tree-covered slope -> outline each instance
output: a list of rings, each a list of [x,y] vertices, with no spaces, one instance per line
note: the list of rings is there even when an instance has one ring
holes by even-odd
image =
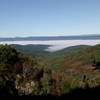
[[[100,63],[100,45],[95,45],[97,46],[86,47],[88,48],[83,48],[83,49],[70,54],[69,56],[65,56],[65,59],[70,60],[76,60],[83,61],[85,65],[86,64],[89,64],[96,67],[96,68],[100,69],[99,65],[100,67],[99,61]]]
[[[12,44],[14,45],[10,45],[18,51],[21,52],[27,56],[35,57],[40,58],[43,56],[47,55],[50,53],[44,50],[46,49],[50,46],[48,45],[18,45]]]
[[[80,48],[75,49],[75,53],[74,51],[67,54],[68,52],[64,50],[63,55],[59,53],[59,57],[56,57],[56,54],[50,54],[50,56],[46,56],[49,58],[47,59],[39,59],[33,56],[32,57],[24,54],[26,52],[23,52],[23,55],[18,49],[18,51],[10,46],[6,45],[0,45],[0,95],[18,95],[16,96],[25,95],[31,96],[36,95],[54,95],[52,96],[61,95],[65,95],[71,93],[73,93],[73,91],[79,88],[83,90],[84,89],[88,90],[86,89],[94,88],[100,86],[100,74],[99,69],[100,59],[100,45],[95,46],[91,47],[83,48],[80,49]],[[58,68],[59,70],[59,71],[57,70]],[[45,56],[40,56],[43,57]]]
[[[81,50],[74,52],[68,55],[66,53],[64,57],[61,58],[63,59],[58,60],[57,59],[55,63],[60,67],[64,69],[63,70],[66,74],[71,75],[77,77],[80,81],[82,78],[82,76],[86,79],[87,83],[90,87],[98,85],[100,85],[100,45],[95,45],[97,46],[93,46],[81,49]]]

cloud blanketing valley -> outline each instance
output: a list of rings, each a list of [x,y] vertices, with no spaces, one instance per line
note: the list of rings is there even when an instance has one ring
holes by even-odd
[[[0,42],[0,44],[10,44],[8,45],[13,44],[26,45],[30,44],[35,45],[50,45],[46,50],[51,52],[54,51],[60,50],[71,46],[82,45],[91,45],[92,46],[93,45],[100,44],[100,40],[51,40],[47,41],[8,41]]]

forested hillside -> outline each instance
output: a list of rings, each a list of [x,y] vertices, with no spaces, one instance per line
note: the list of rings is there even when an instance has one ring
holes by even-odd
[[[29,96],[40,95],[49,95],[58,96],[70,94],[72,93],[76,94],[79,92],[77,91],[73,91],[79,89],[83,91],[89,89],[91,92],[91,89],[96,88],[100,86],[100,45],[92,46],[91,47],[87,46],[88,47],[81,46],[78,48],[74,47],[73,49],[70,48],[68,52],[67,49],[58,52],[52,53],[48,53],[50,54],[44,52],[43,55],[40,54],[41,57],[34,57],[37,55],[31,56],[28,52],[28,48],[26,53],[24,50],[24,48],[21,53],[21,50],[16,50],[16,48],[8,45],[0,45],[0,95],[15,95],[20,96],[25,95]],[[31,52],[31,54],[34,54],[32,51]],[[36,52],[38,53],[37,49]]]

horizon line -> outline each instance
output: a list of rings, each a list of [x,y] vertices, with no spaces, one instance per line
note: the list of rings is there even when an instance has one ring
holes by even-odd
[[[37,37],[62,37],[75,36],[96,36],[100,35],[100,34],[71,34],[69,35],[43,35],[37,36],[39,35],[35,36],[14,36],[4,37],[6,36],[0,37],[1,38],[24,38]]]

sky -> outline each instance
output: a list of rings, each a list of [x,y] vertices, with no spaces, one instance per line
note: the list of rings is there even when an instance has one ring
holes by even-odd
[[[0,37],[17,37],[36,36],[64,36],[69,35],[94,34],[100,34],[100,0],[0,0]]]

